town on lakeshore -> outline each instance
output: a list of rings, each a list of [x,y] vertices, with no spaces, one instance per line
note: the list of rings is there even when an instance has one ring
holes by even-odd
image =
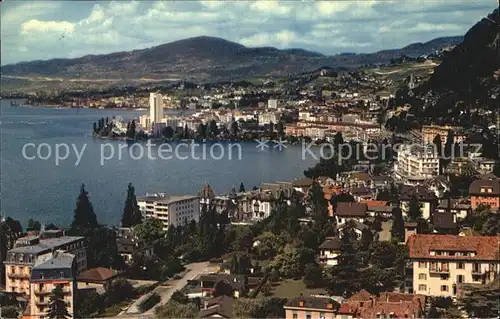
[[[395,52],[359,55],[347,53],[334,57],[347,66],[331,67],[318,65],[306,72],[292,72],[290,66],[268,70],[264,76],[254,70],[246,80],[198,81],[194,76],[177,81],[143,80],[111,85],[104,79],[73,81],[51,80],[45,68],[64,68],[63,72],[100,72],[107,69],[93,59],[110,63],[135,62],[126,72],[139,74],[134,54],[149,54],[140,58],[154,66],[154,49],[6,65],[2,98],[18,98],[5,107],[15,108],[30,107],[129,109],[144,111],[125,120],[119,116],[97,118],[89,131],[100,144],[98,138],[123,140],[138,146],[142,140],[183,141],[271,141],[281,143],[314,145],[321,155],[312,167],[295,171],[296,178],[249,184],[230,171],[235,187],[216,194],[212,182],[189,176],[184,177],[200,191],[183,194],[170,182],[162,189],[136,191],[133,180],[127,185],[112,185],[125,193],[122,211],[113,212],[120,225],[104,225],[85,185],[81,184],[70,225],[60,225],[50,216],[34,216],[25,223],[12,211],[0,211],[0,318],[44,319],[83,318],[278,318],[295,319],[498,318],[500,314],[500,145],[499,83],[500,65],[498,58],[500,16],[498,9],[477,22],[460,40],[443,38],[428,50],[423,43],[407,46],[399,58],[376,62]],[[327,58],[308,51],[275,49],[285,63],[299,64]],[[222,39],[202,37],[188,40],[190,52],[233,45]],[[267,54],[275,48],[238,48],[237,59],[254,54]],[[233,64],[226,69],[200,53],[201,63],[222,73],[237,70]],[[187,54],[175,67],[188,69],[190,58]],[[25,87],[12,88],[18,80],[31,82]],[[259,63],[274,61],[272,56],[258,58]],[[408,47],[426,49],[415,56]],[[29,34],[29,25],[24,25],[23,35]],[[124,10],[120,2],[114,9]]]

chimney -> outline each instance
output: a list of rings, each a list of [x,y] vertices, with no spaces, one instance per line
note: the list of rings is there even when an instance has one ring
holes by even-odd
[[[333,305],[330,301],[327,305],[327,309],[333,309]]]
[[[299,307],[304,307],[304,302],[301,298],[299,301]]]

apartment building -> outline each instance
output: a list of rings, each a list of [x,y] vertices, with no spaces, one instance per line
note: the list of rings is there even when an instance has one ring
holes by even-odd
[[[471,204],[472,211],[482,205],[485,206],[489,206],[491,209],[498,210],[500,206],[500,179],[480,179],[482,180],[477,180],[471,183],[469,187],[469,191]]]
[[[30,296],[28,314],[23,318],[36,319],[45,319],[50,306],[50,298],[54,289],[59,285],[62,289],[64,298],[70,318],[74,318],[74,307],[76,287],[76,281],[75,256],[61,251],[55,251],[38,257],[33,268],[30,280]]]
[[[456,297],[457,293],[457,285],[461,283],[483,283],[494,274],[498,273],[500,265],[499,247],[500,241],[500,236],[470,236],[417,234],[409,237],[408,241],[409,249],[409,270],[406,275],[407,285],[410,285],[415,293],[429,296]]]
[[[403,145],[397,155],[397,159],[394,168],[395,177],[400,180],[406,183],[422,180],[430,179],[440,174],[440,160],[433,148],[432,145]]]
[[[190,222],[192,220],[199,221],[200,213],[200,200],[198,196],[187,195],[181,196],[174,196],[164,193],[156,193],[154,194],[147,194],[144,196],[138,197],[137,200],[141,212],[145,218],[152,218],[160,220],[164,226],[164,230],[171,226],[183,225]]]
[[[77,274],[83,271],[87,268],[87,260],[85,238],[83,237],[63,236],[63,231],[58,230],[56,231],[46,231],[37,236],[32,236],[20,238],[16,241],[15,248],[8,251],[5,261],[6,291],[29,295],[30,293],[30,278],[34,267],[38,257],[54,251],[61,251],[69,253],[75,256],[75,269]]]

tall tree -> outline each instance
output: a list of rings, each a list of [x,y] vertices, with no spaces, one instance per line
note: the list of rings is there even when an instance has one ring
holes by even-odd
[[[413,221],[417,221],[422,217],[422,213],[419,201],[418,200],[416,197],[412,197],[409,202],[408,212],[407,215],[409,220]]]
[[[240,183],[239,192],[245,192],[245,188],[243,182]]]
[[[62,319],[71,317],[68,311],[66,302],[64,300],[64,293],[61,285],[57,285],[54,289],[50,298],[50,303],[49,308],[47,314],[48,318],[55,319]]]
[[[348,222],[342,233],[341,241],[340,254],[338,260],[338,264],[331,268],[327,284],[327,291],[332,294],[342,296],[346,298],[350,297],[350,296],[361,289],[361,282],[359,270],[359,261],[356,248],[355,249],[356,241],[356,235],[354,231],[354,225],[350,222]]]
[[[99,225],[97,221],[96,215],[94,212],[93,206],[89,199],[88,194],[83,183],[82,183],[79,198],[78,196],[76,207],[74,213],[74,219],[71,225],[71,230],[79,230],[94,229],[98,227]]]
[[[123,227],[132,227],[142,222],[142,216],[136,199],[135,190],[131,183],[128,183],[127,196],[121,222]]]
[[[400,242],[404,241],[405,235],[404,220],[403,218],[401,209],[399,207],[395,207],[394,209],[393,207],[392,213],[393,221],[391,229],[391,237],[396,239]]]
[[[441,137],[438,133],[434,138],[433,140],[433,144],[434,144],[438,153],[438,156],[442,156],[443,154],[443,149]]]
[[[239,128],[238,127],[238,123],[235,121],[233,121],[231,125],[231,133],[235,136],[237,136]]]
[[[26,230],[29,231],[39,231],[41,229],[41,225],[40,222],[37,221],[32,218],[31,217],[28,221],[27,227]]]
[[[209,129],[210,135],[211,137],[215,137],[219,135],[219,130],[217,124],[215,120],[211,120],[209,124]]]
[[[283,138],[285,136],[284,125],[282,121],[279,121],[277,124],[277,130],[278,136],[279,138]]]

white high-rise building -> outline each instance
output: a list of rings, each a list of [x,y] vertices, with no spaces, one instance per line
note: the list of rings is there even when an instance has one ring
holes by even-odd
[[[396,177],[404,182],[408,182],[411,180],[422,180],[434,178],[440,174],[440,160],[431,144],[425,145],[402,145],[397,155],[397,160],[394,166],[394,172]]]
[[[154,93],[150,93],[150,121],[151,125],[158,123],[160,123],[162,118],[163,118],[163,98],[161,94]]]

